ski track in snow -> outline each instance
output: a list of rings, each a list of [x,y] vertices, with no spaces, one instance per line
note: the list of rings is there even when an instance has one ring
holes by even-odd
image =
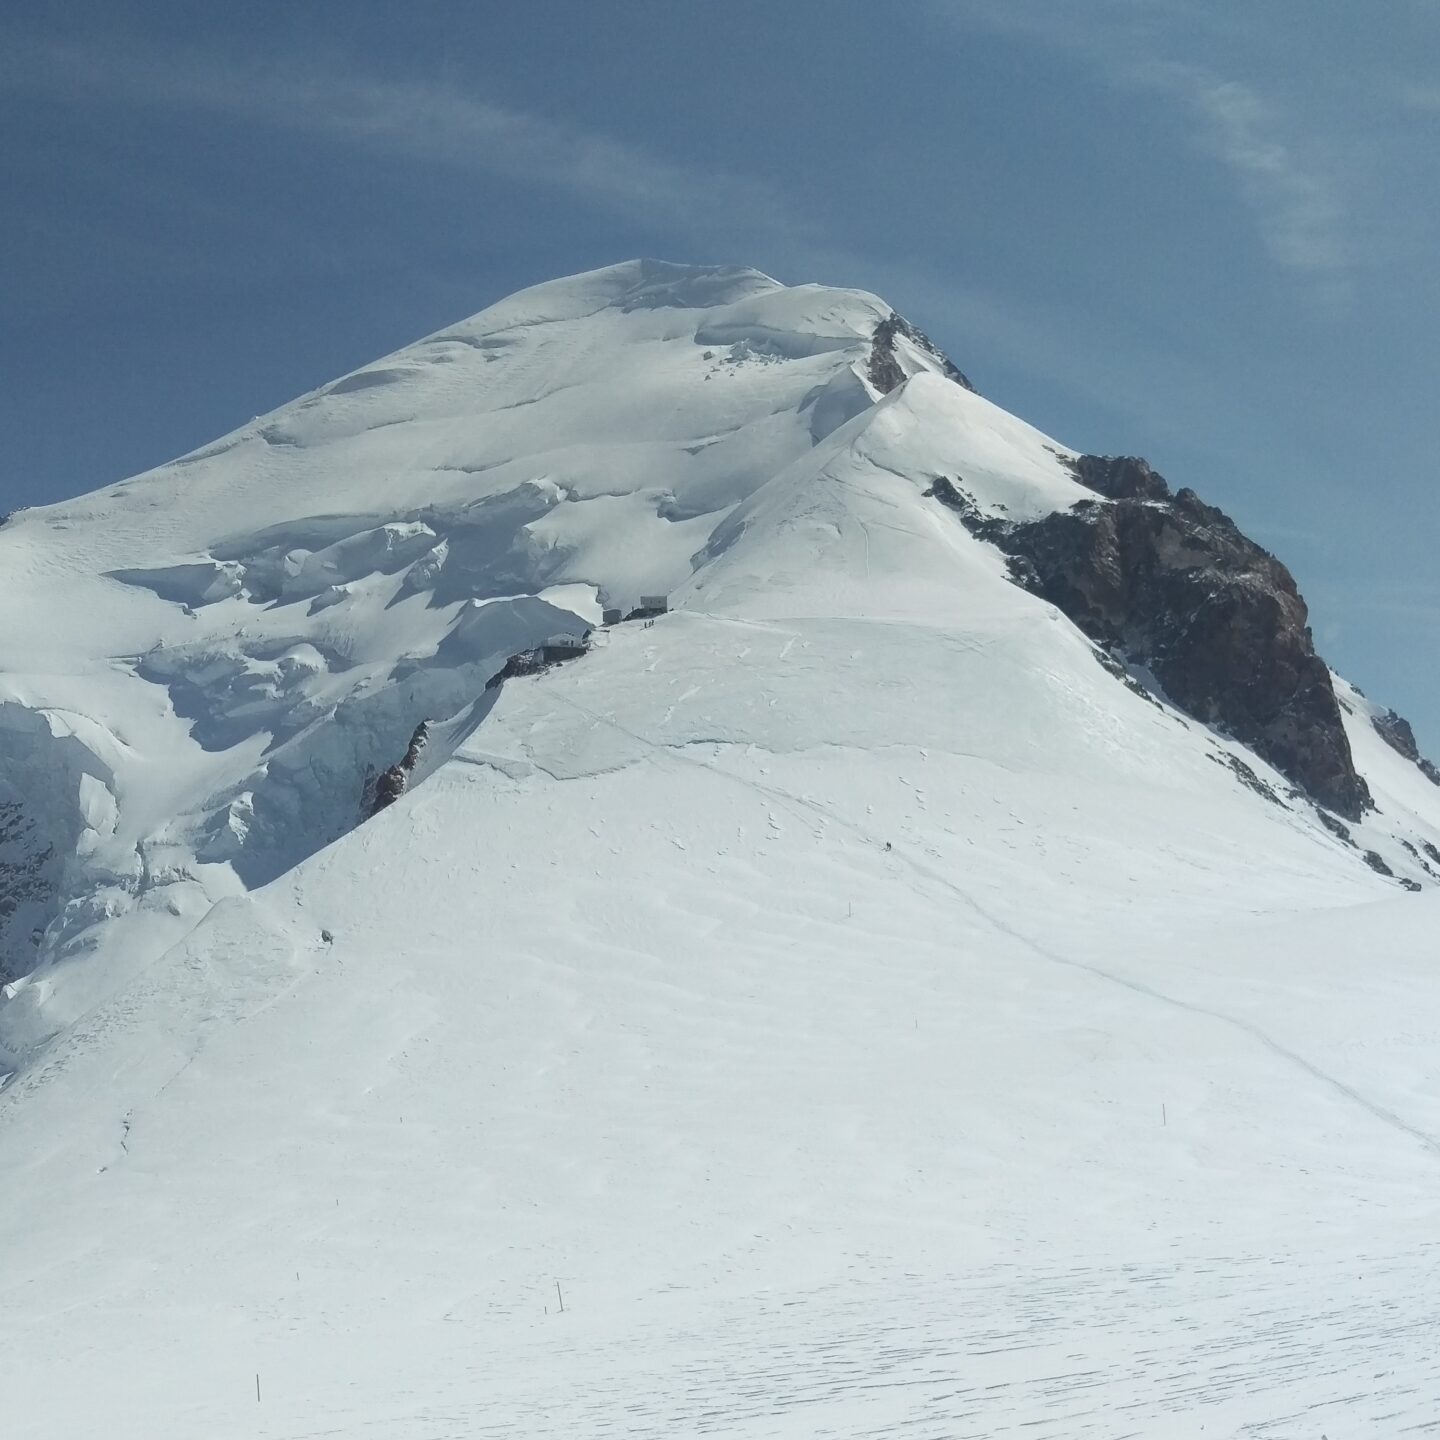
[[[1048,962],[1078,970],[1152,1000],[1235,1028],[1385,1125],[1413,1139],[1440,1159],[1440,1140],[1379,1105],[1306,1058],[1283,1045],[1251,1022],[1164,992],[1142,982],[1057,952],[1030,937],[991,911],[948,876],[907,852],[901,846],[888,850],[918,875],[955,896],[996,930],[1012,938]],[[796,810],[838,824],[871,848],[881,849],[886,842],[833,810],[801,796],[716,767],[684,752],[697,747],[722,747],[726,742],[712,737],[695,737],[677,745],[664,745],[564,698],[556,697],[557,703],[570,706],[597,725],[608,725],[653,753],[662,753],[672,760],[696,766]],[[546,770],[531,757],[531,763],[553,780],[563,781],[626,769],[641,762],[633,760],[605,771],[585,772],[585,776],[562,775]]]
[[[952,1277],[910,1273],[877,1282],[859,1261],[845,1278],[812,1290],[766,1293],[727,1303],[668,1297],[663,1317],[613,1326],[584,1312],[587,1296],[570,1295],[571,1309],[502,1337],[493,1333],[414,1376],[407,1391],[386,1392],[381,1376],[308,1394],[303,1368],[273,1373],[262,1405],[203,1413],[211,1435],[252,1433],[273,1440],[372,1435],[414,1440],[574,1434],[656,1440],[695,1435],[791,1440],[824,1435],[840,1440],[989,1440],[1003,1435],[1045,1440],[1185,1440],[1203,1435],[1268,1440],[1353,1434],[1395,1437],[1435,1433],[1440,1357],[1432,1341],[1440,1318],[1440,1274],[1433,1246],[1420,1253],[1354,1257],[1364,1273],[1276,1256],[1225,1256],[1202,1262],[1027,1268]],[[503,1344],[504,1366],[486,1361]]]

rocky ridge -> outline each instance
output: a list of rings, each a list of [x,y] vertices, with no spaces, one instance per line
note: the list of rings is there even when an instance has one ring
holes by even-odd
[[[1440,785],[1440,768],[1420,753],[1410,722],[1390,708],[1373,719],[1373,725],[1376,731],[1395,751],[1414,764],[1433,784]]]
[[[1082,455],[1065,462],[1079,482],[1099,496],[1029,523],[984,516],[958,480],[939,478],[929,492],[959,514],[971,532],[997,545],[1010,559],[1013,579],[1056,606],[1097,643],[1147,671],[1179,708],[1248,745],[1318,803],[1354,821],[1374,805],[1367,784],[1357,771],[1327,667],[1314,649],[1305,603],[1287,567],[1241,532],[1230,518],[1186,488],[1173,493],[1165,479],[1141,458]]]
[[[374,781],[364,807],[370,819],[395,802],[408,789],[411,777],[427,747],[431,722],[427,719],[420,722],[413,732],[405,754],[400,760],[383,771]]]
[[[972,393],[978,393],[967,377],[930,338],[897,313],[893,312],[877,325],[873,333],[867,375],[872,386],[881,394],[888,394],[908,378],[897,353],[897,339],[904,339],[938,363],[944,376]]]

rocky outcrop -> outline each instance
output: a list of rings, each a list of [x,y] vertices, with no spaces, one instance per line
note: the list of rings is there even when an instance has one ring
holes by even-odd
[[[407,790],[411,777],[428,743],[429,720],[422,720],[413,732],[405,756],[387,769],[375,780],[367,814],[372,817],[395,802]]]
[[[536,647],[511,655],[503,667],[486,681],[485,690],[497,689],[508,679],[539,674],[555,666],[584,657],[589,652],[590,632],[586,631],[582,637],[558,635]],[[664,606],[642,605],[625,616],[625,621],[666,614]]]
[[[1374,717],[1372,722],[1377,732],[1393,749],[1416,765],[1433,783],[1440,785],[1440,768],[1420,754],[1413,730],[1409,722],[1392,709]]]
[[[549,667],[537,650],[527,650],[510,656],[503,667],[487,680],[485,686],[487,690],[497,689],[508,679],[539,674]]]
[[[1373,805],[1367,785],[1357,774],[1327,667],[1315,653],[1305,604],[1287,567],[1244,536],[1228,517],[1185,488],[1174,494],[1148,463],[1132,457],[1083,456],[1070,463],[1076,478],[1099,496],[1034,522],[1016,523],[983,517],[957,481],[937,482],[931,493],[956,510],[972,532],[998,545],[1010,557],[1013,578],[1060,609],[1097,642],[1148,668],[1174,704],[1248,745],[1317,802],[1354,821]]]
[[[1440,880],[1440,873],[1421,852],[1411,840],[1401,838],[1400,844],[1432,879]],[[1432,853],[1436,849],[1433,846],[1426,846]]]
[[[939,364],[945,377],[974,393],[974,385],[928,337],[898,314],[893,312],[877,325],[873,333],[868,368],[868,380],[880,394],[888,394],[908,378],[896,354],[896,336],[903,336]]]
[[[1064,462],[1080,482],[1088,488],[1111,499],[1167,500],[1171,497],[1168,483],[1141,457],[1080,455]]]
[[[1362,858],[1367,865],[1378,874],[1393,879],[1395,878],[1394,871],[1376,851],[1367,849],[1363,853]]]
[[[1362,857],[1367,866],[1378,874],[1388,878],[1397,880],[1401,887],[1410,892],[1418,894],[1423,888],[1418,882],[1408,877],[1397,877],[1388,863],[1375,850],[1365,850]]]

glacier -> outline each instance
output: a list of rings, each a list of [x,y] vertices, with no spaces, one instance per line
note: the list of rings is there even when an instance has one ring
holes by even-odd
[[[996,1436],[1399,1434],[1440,1414],[1435,1181],[1440,1161],[1440,788],[1380,733],[1384,710],[1334,676],[1335,698],[1374,808],[1342,825],[1232,735],[1196,719],[1016,579],[1005,555],[934,498],[937,480],[960,476],[977,514],[1014,524],[1094,503],[1067,448],[975,393],[957,367],[873,294],[640,260],[526,290],[149,473],[0,525],[0,1046],[7,1433],[23,1437],[250,1435]],[[512,658],[557,637],[587,638],[583,658],[494,682]],[[399,799],[372,815],[375,783],[425,725]],[[602,625],[658,593],[669,614]]]

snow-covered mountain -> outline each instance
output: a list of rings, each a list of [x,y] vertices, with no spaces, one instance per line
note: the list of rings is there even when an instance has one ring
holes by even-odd
[[[1255,1435],[1397,1433],[1440,1412],[1433,1260],[1440,1144],[1439,785],[1402,722],[1324,669],[1290,575],[1215,510],[1134,460],[1080,456],[986,401],[924,335],[871,294],[644,261],[531,288],[135,480],[0,525],[0,1072],[8,1434],[113,1436],[603,1434]]]

